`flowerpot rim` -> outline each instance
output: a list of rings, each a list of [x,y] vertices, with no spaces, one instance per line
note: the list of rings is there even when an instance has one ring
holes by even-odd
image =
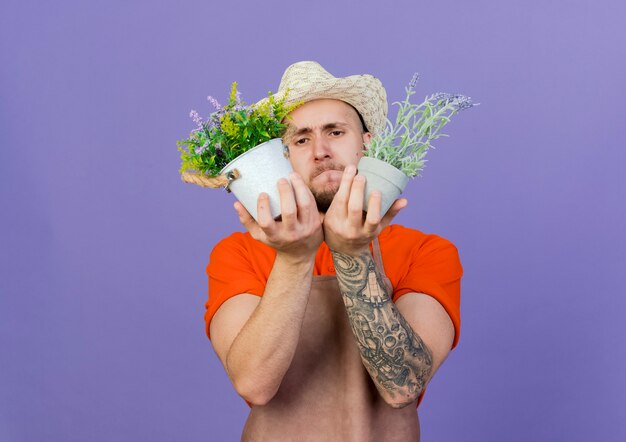
[[[284,147],[284,144],[281,138],[274,138],[272,139],[267,141],[259,144],[248,150],[244,152],[232,160],[225,166],[220,170],[219,175],[223,175],[227,173],[229,168],[232,168],[233,163],[237,161],[249,153],[266,144],[268,144],[277,140],[279,140]]]
[[[358,169],[364,171],[375,173],[380,176],[384,176],[388,181],[397,182],[398,187],[404,188],[410,179],[410,177],[396,167],[383,160],[377,158],[367,157],[363,156],[358,163]],[[385,169],[381,171],[381,167]]]
[[[377,158],[365,156],[363,156],[362,158],[361,156],[359,163],[362,162],[366,163],[369,162],[383,163],[384,164],[391,168],[395,169],[396,170],[400,173],[408,177],[405,173],[395,166],[394,166],[386,161]]]

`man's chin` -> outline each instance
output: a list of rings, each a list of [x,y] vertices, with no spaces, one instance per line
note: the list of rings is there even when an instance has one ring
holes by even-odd
[[[315,198],[318,210],[321,213],[326,213],[332,202],[337,191],[336,187],[332,189],[326,189],[322,191],[314,191],[313,194]]]

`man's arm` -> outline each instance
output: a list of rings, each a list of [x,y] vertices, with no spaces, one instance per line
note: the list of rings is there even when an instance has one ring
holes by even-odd
[[[403,304],[409,307],[407,316],[411,317],[411,311],[416,312],[415,321],[430,316],[429,323],[422,322],[423,327],[432,338],[433,350],[428,346],[403,315],[399,308],[391,299],[391,295],[380,271],[375,265],[371,255],[368,250],[357,257],[333,251],[333,258],[344,303],[363,363],[384,400],[393,407],[400,408],[412,403],[417,399],[436,370],[448,354],[454,335],[454,331],[451,320],[438,302],[424,294],[409,293],[404,296]],[[417,303],[421,304],[419,310],[415,309]]]
[[[313,264],[305,262],[293,262],[282,255],[278,255],[267,282],[263,297],[244,294],[231,298],[220,307],[211,321],[211,334],[213,346],[238,394],[253,405],[264,405],[274,397],[295,353],[310,292]]]
[[[401,307],[392,303],[390,290],[374,264],[368,245],[391,221],[407,203],[406,199],[397,200],[384,217],[380,215],[381,197],[380,192],[373,192],[369,200],[367,216],[363,220],[363,201],[365,178],[356,174],[356,167],[348,166],[344,171],[339,189],[323,221],[325,240],[331,250],[343,299],[363,362],[382,397],[389,405],[399,408],[415,402],[439,365],[445,358],[451,346],[450,329],[451,321],[438,302],[417,302],[425,299],[423,294],[405,294],[412,297],[402,303],[406,307],[426,307],[418,313],[410,308],[401,313]],[[426,343],[420,334],[416,333],[417,325],[430,338]],[[422,322],[431,312],[433,318]]]
[[[320,218],[313,195],[298,175],[293,173],[291,180],[293,187],[283,178],[278,184],[281,201],[282,221],[272,220],[267,195],[260,195],[258,206],[258,224],[239,202],[235,204],[241,221],[254,238],[276,249],[276,258],[261,299],[244,294],[236,296],[222,305],[211,322],[211,334],[214,347],[238,393],[249,402],[256,405],[262,405],[270,401],[276,393],[285,374],[291,364],[298,342],[310,291],[315,255],[323,237]]]

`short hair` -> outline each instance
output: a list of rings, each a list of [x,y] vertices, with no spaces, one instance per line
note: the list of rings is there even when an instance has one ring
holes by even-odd
[[[364,133],[369,132],[369,131],[360,112],[353,106],[349,103],[345,102],[354,110],[358,116],[360,121],[362,133]]]

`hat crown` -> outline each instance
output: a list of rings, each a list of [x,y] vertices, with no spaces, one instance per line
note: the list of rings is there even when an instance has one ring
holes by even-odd
[[[290,65],[285,71],[281,79],[278,91],[282,91],[288,88],[293,88],[301,83],[299,82],[306,78],[311,83],[318,81],[325,81],[337,79],[327,71],[318,63],[314,61],[302,61]]]
[[[354,75],[343,77],[335,77],[327,71],[318,63],[314,61],[301,61],[288,66],[283,75],[277,93],[281,95],[287,93],[288,97],[285,103],[290,104],[298,102],[306,102],[318,99],[334,99],[346,102],[352,106],[359,112],[365,123],[369,132],[375,136],[385,128],[388,106],[386,92],[380,80],[370,74]],[[264,98],[260,103],[266,102],[268,98]]]

